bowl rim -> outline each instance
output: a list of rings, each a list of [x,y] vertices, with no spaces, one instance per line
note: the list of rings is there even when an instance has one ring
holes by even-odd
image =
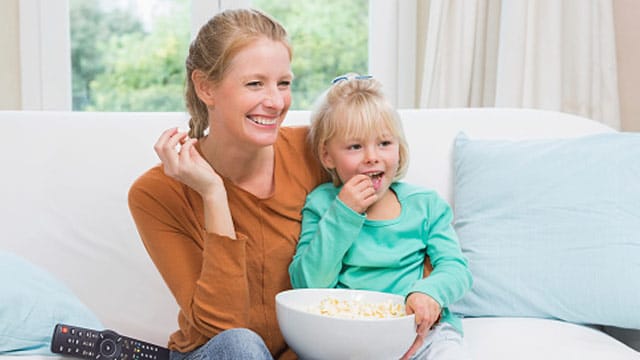
[[[415,318],[415,314],[409,314],[397,317],[377,318],[354,318],[354,319],[318,314],[293,307],[287,306],[282,302],[282,298],[288,294],[294,292],[334,292],[339,293],[352,292],[366,294],[384,294],[403,299],[402,304],[405,304],[403,296],[397,294],[371,290],[350,289],[342,288],[299,288],[297,289],[291,289],[280,291],[275,297],[276,305],[280,305],[287,308],[290,311],[300,314],[310,315],[314,317],[340,322],[379,322],[397,322]],[[278,309],[278,306],[276,306],[276,313]]]

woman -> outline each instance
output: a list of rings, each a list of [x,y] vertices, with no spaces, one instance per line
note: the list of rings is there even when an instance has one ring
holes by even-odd
[[[326,177],[306,146],[307,127],[280,128],[291,103],[290,85],[293,78],[290,66],[292,54],[285,29],[268,15],[255,10],[240,9],[221,12],[204,25],[191,45],[186,63],[187,73],[186,103],[191,116],[189,134],[171,128],[161,135],[154,148],[162,163],[146,172],[132,185],[129,195],[129,206],[144,245],[174,296],[180,308],[178,319],[179,329],[168,339],[173,360],[197,358],[233,359],[296,358],[287,347],[279,330],[275,313],[275,294],[290,287],[287,269],[295,249],[300,229],[300,212],[307,194]]]

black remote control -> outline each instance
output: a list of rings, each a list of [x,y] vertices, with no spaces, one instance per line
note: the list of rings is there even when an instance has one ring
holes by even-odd
[[[83,359],[99,360],[169,360],[170,351],[166,348],[121,335],[111,330],[103,330],[99,331],[65,324],[57,324],[55,327],[51,344],[51,352]]]

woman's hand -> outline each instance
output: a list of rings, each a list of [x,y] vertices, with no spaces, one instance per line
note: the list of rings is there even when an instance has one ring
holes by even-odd
[[[417,336],[412,345],[402,358],[403,360],[408,359],[423,345],[424,339],[434,324],[439,320],[441,312],[441,307],[431,296],[418,292],[414,292],[409,295],[406,302],[406,310],[407,314],[415,314],[415,319]]]
[[[203,197],[204,213],[204,227],[207,232],[220,234],[235,239],[235,231],[227,199],[226,191],[222,178],[216,173],[212,167],[199,153],[194,146],[197,140],[188,138],[186,133],[179,132],[177,127],[164,131],[156,143],[154,149],[162,162],[165,174],[183,183],[198,192]]]
[[[370,178],[362,174],[354,176],[344,184],[338,196],[343,203],[356,212],[362,214],[376,201],[377,197],[376,193]]]
[[[201,196],[206,197],[214,191],[223,187],[223,183],[220,177],[213,169],[210,165],[198,152],[194,146],[197,140],[188,138],[187,133],[179,132],[177,128],[173,128],[164,131],[154,146],[155,151],[163,164],[164,171],[166,175],[183,183],[198,192]]]

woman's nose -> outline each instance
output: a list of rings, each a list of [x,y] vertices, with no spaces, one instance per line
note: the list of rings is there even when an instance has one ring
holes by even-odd
[[[277,109],[279,110],[283,108],[285,100],[284,99],[284,95],[278,90],[280,89],[271,89],[273,90],[269,90],[264,101],[264,105],[267,107]]]

